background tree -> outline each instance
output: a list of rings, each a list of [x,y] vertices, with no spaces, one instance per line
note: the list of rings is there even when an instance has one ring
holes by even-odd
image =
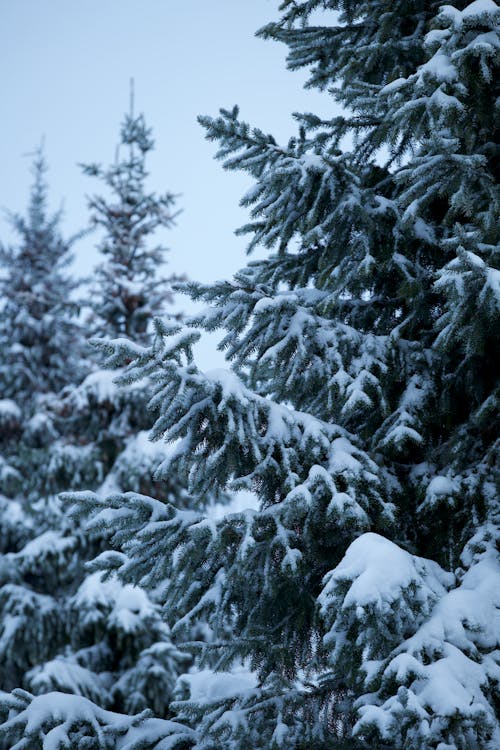
[[[34,178],[26,217],[17,214],[11,215],[11,225],[20,239],[17,247],[1,247],[2,275],[2,356],[0,374],[3,395],[7,398],[18,399],[31,405],[38,395],[57,391],[82,374],[77,368],[79,361],[72,360],[70,368],[64,355],[71,351],[81,332],[75,317],[78,308],[72,294],[79,284],[66,271],[73,259],[72,246],[76,239],[64,240],[60,233],[61,212],[47,216],[47,183],[45,177],[47,166],[41,149],[35,153],[32,169]]]
[[[161,619],[159,605],[141,589],[85,573],[85,562],[105,546],[105,536],[85,533],[69,519],[54,497],[57,492],[78,486],[97,488],[172,493],[181,504],[185,495],[173,480],[162,488],[152,477],[153,469],[166,451],[149,443],[146,431],[154,421],[147,409],[148,383],[120,390],[114,385],[112,373],[102,371],[90,347],[86,348],[85,371],[76,373],[71,363],[76,353],[64,340],[55,365],[65,369],[66,379],[56,383],[47,360],[47,379],[54,381],[54,391],[45,397],[46,420],[39,430],[54,426],[42,463],[27,462],[28,475],[35,474],[36,488],[32,501],[39,509],[40,520],[28,524],[30,533],[22,535],[19,523],[7,523],[0,592],[0,687],[5,690],[23,687],[41,695],[54,689],[87,697],[103,706],[132,712],[153,706],[158,716],[165,716],[176,676],[190,664],[191,655],[179,652],[172,643],[167,625]],[[159,279],[159,266],[164,256],[164,248],[147,244],[157,228],[171,226],[173,195],[158,197],[146,191],[145,157],[153,147],[150,130],[146,127],[143,116],[131,113],[124,118],[116,161],[107,169],[87,166],[86,171],[102,178],[111,191],[113,203],[97,196],[89,200],[93,222],[106,230],[100,248],[105,262],[98,267],[95,283],[84,305],[93,312],[89,334],[109,329],[111,335],[134,334],[141,343],[149,342],[148,315],[165,311],[163,305],[171,300],[171,281]],[[15,451],[17,426],[21,427],[23,415],[17,412],[13,401],[3,402],[7,444]],[[37,247],[41,265],[54,271],[54,263],[46,237]],[[14,316],[9,336],[15,340],[17,330]],[[39,203],[41,191],[37,181],[34,200]],[[19,487],[18,495],[26,492],[25,486]],[[60,289],[68,300],[68,288]]]
[[[120,145],[115,162],[105,169],[99,164],[83,165],[84,174],[100,179],[110,193],[110,199],[96,194],[88,200],[92,223],[103,230],[104,235],[98,247],[103,260],[96,270],[94,283],[89,300],[92,312],[91,334],[117,337],[125,336],[141,344],[150,341],[151,319],[165,310],[165,305],[173,302],[172,284],[178,280],[176,276],[164,277],[158,274],[165,261],[166,249],[160,245],[151,245],[150,238],[159,228],[171,228],[176,215],[174,211],[175,195],[169,192],[160,196],[146,191],[146,157],[154,147],[151,130],[146,125],[143,114],[135,115],[132,88],[130,111],[123,119],[120,134]]]
[[[60,425],[52,408],[62,388],[83,377],[88,370],[84,355],[85,344],[81,327],[77,319],[79,305],[74,293],[79,285],[67,270],[72,260],[72,245],[76,238],[65,240],[60,233],[61,211],[49,217],[45,159],[40,149],[33,160],[33,182],[26,216],[12,215],[11,220],[20,242],[12,247],[0,247],[2,306],[0,317],[0,386],[3,398],[0,402],[0,610],[0,687],[7,689],[21,685],[23,673],[34,663],[46,657],[62,643],[64,617],[54,582],[58,579],[50,565],[65,552],[67,564],[75,547],[75,539],[67,539],[52,549],[48,539],[44,550],[48,564],[45,583],[39,579],[39,566],[28,567],[18,563],[18,555],[29,555],[37,541],[61,523],[61,516],[53,495],[55,487],[48,467],[51,455],[61,436]]]
[[[15,247],[0,246],[0,285],[2,300],[0,320],[0,385],[3,428],[0,434],[1,469],[0,474],[0,490],[10,496],[19,489],[25,497],[44,491],[38,480],[44,479],[33,468],[47,460],[44,448],[54,440],[56,432],[46,406],[52,397],[69,383],[79,381],[86,372],[83,354],[84,340],[76,317],[79,307],[74,293],[79,284],[67,271],[73,259],[72,248],[77,236],[65,241],[60,232],[61,211],[49,217],[47,207],[46,163],[41,149],[35,155],[32,169],[34,178],[26,217],[17,214],[10,216],[12,226],[20,241]]]
[[[161,275],[167,249],[150,241],[157,230],[171,227],[175,218],[173,193],[158,196],[147,190],[146,158],[155,145],[143,114],[134,115],[132,91],[130,112],[123,119],[115,161],[108,168],[95,164],[83,166],[84,174],[99,178],[107,194],[89,197],[91,223],[103,232],[98,247],[102,260],[97,266],[86,304],[89,313],[88,336],[128,337],[142,345],[150,342],[152,316],[163,314],[173,301],[172,285],[179,279],[174,275],[167,277]],[[146,436],[154,420],[147,406],[151,394],[145,383],[120,390],[114,384],[114,374],[103,370],[96,355],[89,376],[64,392],[61,410],[65,421],[65,440],[58,455],[54,455],[54,463],[61,476],[61,491],[75,486],[75,475],[80,486],[89,488],[105,485],[108,491],[129,490],[162,495],[170,489],[153,482],[154,468],[161,459],[162,451],[152,446]],[[171,490],[179,499],[183,488],[172,486]]]

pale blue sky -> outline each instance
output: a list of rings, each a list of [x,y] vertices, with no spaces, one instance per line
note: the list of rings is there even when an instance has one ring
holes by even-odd
[[[121,117],[128,104],[129,78],[135,78],[136,109],[143,112],[155,135],[156,148],[150,159],[150,186],[157,191],[169,190],[182,194],[177,205],[183,210],[174,229],[163,237],[170,250],[170,269],[204,281],[231,276],[244,262],[245,240],[234,236],[233,231],[247,219],[237,203],[249,183],[245,176],[225,172],[213,158],[215,146],[207,142],[195,118],[199,113],[216,114],[219,108],[239,103],[242,117],[285,142],[296,130],[290,112],[309,109],[325,116],[333,113],[333,101],[327,96],[304,90],[305,73],[289,73],[285,66],[286,47],[254,37],[255,30],[276,17],[279,0],[0,0],[0,89],[1,115],[0,166],[0,206],[19,211],[25,208],[30,180],[29,159],[24,156],[45,138],[52,206],[56,207],[63,199],[65,208],[64,230],[69,234],[87,224],[85,193],[93,192],[100,184],[80,174],[77,162],[99,161],[107,163],[113,159]],[[77,269],[89,274],[96,260],[93,237],[77,245]],[[2,217],[0,235],[4,241],[11,236]],[[202,364],[208,367],[211,349],[208,345]]]

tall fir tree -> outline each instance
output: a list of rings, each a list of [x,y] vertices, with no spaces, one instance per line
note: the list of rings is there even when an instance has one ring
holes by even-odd
[[[460,1],[441,7],[435,2],[283,0],[281,18],[259,32],[289,45],[289,67],[312,66],[309,84],[331,92],[349,113],[329,120],[299,114],[300,133],[285,146],[240,120],[236,109],[200,119],[227,169],[245,169],[256,181],[242,201],[251,209],[250,245],[270,248],[269,258],[249,263],[231,282],[187,285],[192,297],[210,303],[211,309],[190,322],[194,328],[227,330],[221,345],[234,367],[203,374],[192,361],[198,331],[158,321],[153,346],[139,348],[120,339],[105,346],[112,366],[124,366],[123,384],[154,378],[159,415],[152,434],[177,443],[161,472],[178,471],[196,498],[216,487],[251,488],[258,494],[261,508],[227,515],[217,522],[136,494],[103,498],[89,493],[73,496],[75,517],[111,531],[113,548],[95,560],[94,568],[159,590],[174,633],[181,637],[193,620],[204,617],[217,636],[206,649],[217,652],[219,669],[247,657],[259,682],[215,695],[179,693],[171,708],[181,725],[138,717],[103,716],[87,705],[58,717],[21,694],[4,699],[12,714],[0,732],[15,739],[29,726],[34,748],[41,731],[79,732],[100,747],[226,749],[263,748],[375,748],[423,750],[494,750],[500,743],[498,695],[500,627],[498,408],[499,269],[498,110],[500,10],[493,0]],[[355,148],[341,150],[344,135],[352,134]]]
[[[146,158],[154,147],[151,129],[147,127],[144,116],[134,114],[134,95],[132,87],[130,111],[124,118],[121,126],[119,150],[115,162],[105,169],[99,164],[83,165],[84,173],[100,180],[110,193],[110,200],[101,195],[94,195],[88,200],[93,224],[103,230],[104,234],[98,248],[103,260],[97,268],[90,300],[93,312],[91,324],[92,335],[109,337],[125,336],[141,344],[149,341],[153,317],[164,312],[166,303],[173,303],[172,285],[177,279],[174,274],[167,278],[158,274],[165,259],[166,250],[162,245],[151,246],[150,238],[159,228],[171,228],[175,218],[175,197],[171,192],[159,196],[146,190]]]
[[[62,517],[54,497],[56,489],[50,469],[51,457],[61,438],[61,426],[54,408],[60,392],[71,383],[80,381],[89,370],[85,355],[86,343],[78,318],[79,304],[74,294],[80,283],[70,273],[73,243],[78,236],[66,241],[61,234],[61,211],[49,216],[45,158],[40,148],[33,161],[33,182],[26,216],[12,215],[11,222],[20,241],[12,247],[0,247],[0,284],[2,295],[0,320],[0,561],[0,689],[20,686],[23,673],[38,660],[42,660],[62,643],[64,617],[57,591],[55,561],[62,556],[67,567],[77,542],[75,538],[61,540],[52,530],[61,524]],[[44,556],[45,570],[32,554],[40,538],[47,541],[38,558]]]
[[[12,523],[5,524],[5,543],[0,562],[0,689],[26,688],[40,695],[55,690],[87,697],[103,707],[133,712],[153,707],[158,717],[167,714],[169,697],[179,673],[185,670],[192,657],[175,649],[167,625],[162,621],[160,607],[144,590],[112,580],[104,582],[100,573],[85,574],[85,562],[105,546],[105,536],[86,533],[60,509],[53,495],[76,486],[119,491],[132,490],[160,493],[160,483],[152,479],[153,468],[166,453],[163,448],[149,444],[146,431],[154,421],[147,409],[148,383],[121,390],[114,385],[112,373],[102,371],[97,356],[86,346],[86,373],[72,373],[71,364],[76,351],[67,344],[59,356],[67,376],[45,402],[54,432],[41,466],[30,466],[35,475],[40,519],[36,524],[13,515]],[[149,342],[148,315],[164,313],[164,304],[171,301],[171,281],[159,278],[164,249],[147,245],[158,227],[172,225],[173,195],[159,197],[145,190],[145,158],[154,145],[142,115],[130,113],[124,119],[116,161],[107,170],[95,165],[84,170],[101,178],[111,191],[113,203],[97,195],[89,200],[93,223],[105,229],[99,248],[104,259],[96,273],[96,282],[85,305],[92,313],[89,334],[108,330],[113,337],[123,334],[136,337],[143,344]],[[15,448],[18,414],[9,400],[3,411],[9,444]],[[182,504],[186,493],[172,480],[161,489]],[[40,240],[38,253],[50,255],[50,246]],[[55,379],[56,371],[52,373],[48,362],[47,378]],[[43,262],[53,269],[53,259],[44,257]],[[15,321],[8,335],[16,339]],[[7,518],[10,508],[6,505],[1,508]]]
[[[81,378],[80,360],[73,357],[68,367],[67,354],[73,352],[75,342],[81,334],[75,314],[78,310],[73,293],[79,284],[66,270],[73,259],[72,246],[77,237],[65,241],[60,233],[61,211],[49,217],[47,208],[48,190],[45,176],[47,167],[41,148],[35,155],[32,169],[34,178],[26,217],[17,214],[11,215],[11,224],[20,242],[14,247],[1,246],[2,282],[2,315],[0,320],[2,341],[2,355],[0,371],[2,396],[31,405],[38,395],[58,391],[67,384]]]
[[[67,271],[73,259],[72,248],[77,236],[65,241],[60,230],[61,212],[48,215],[48,189],[45,175],[47,168],[41,148],[36,154],[33,163],[33,182],[26,216],[15,214],[11,216],[11,223],[19,241],[12,247],[0,246],[0,289],[2,298],[0,320],[0,417],[2,428],[0,435],[0,491],[10,496],[19,491],[24,497],[40,495],[45,489],[40,483],[42,478],[36,469],[46,461],[46,448],[56,438],[56,429],[50,417],[48,407],[51,397],[68,384],[80,380],[85,373],[84,340],[77,318],[78,306],[74,293],[79,284]]]
[[[86,303],[88,312],[87,329],[89,337],[127,337],[142,346],[151,342],[152,321],[155,316],[167,314],[167,307],[173,303],[173,284],[180,279],[174,275],[166,276],[162,273],[166,250],[162,245],[155,245],[153,236],[160,228],[171,228],[175,218],[175,197],[171,192],[160,196],[147,190],[146,161],[155,144],[142,114],[134,115],[132,90],[130,112],[123,117],[115,160],[107,167],[97,164],[83,165],[84,174],[100,179],[105,193],[91,196],[88,201],[92,225],[102,231],[98,246],[101,262],[97,265]],[[65,438],[53,460],[60,476],[60,491],[79,485],[88,488],[105,485],[108,491],[133,490],[149,494],[177,493],[177,501],[182,491],[173,480],[171,489],[152,480],[154,469],[164,451],[150,443],[146,435],[154,420],[147,406],[151,394],[146,383],[120,390],[114,383],[115,374],[101,368],[100,355],[96,352],[89,376],[63,392],[60,409],[65,428]]]

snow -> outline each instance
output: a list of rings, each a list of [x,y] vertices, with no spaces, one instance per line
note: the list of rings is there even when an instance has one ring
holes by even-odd
[[[28,426],[30,430],[34,433],[40,433],[51,428],[51,420],[47,414],[37,413],[30,418],[28,422]]]
[[[74,537],[63,537],[59,532],[50,530],[41,534],[37,537],[27,543],[16,556],[33,561],[37,558],[56,553],[59,554],[74,546]]]
[[[323,157],[320,154],[310,153],[302,155],[301,160],[305,167],[317,171],[324,171],[327,166]]]
[[[96,674],[78,664],[63,657],[58,657],[46,663],[29,671],[26,676],[31,690],[36,693],[48,692],[52,685],[76,695],[83,695],[94,700],[99,699],[102,687],[96,684]]]
[[[147,348],[140,345],[133,341],[133,340],[122,337],[118,337],[109,341],[105,339],[96,339],[96,341],[104,341],[104,343],[109,344],[118,349],[122,349],[133,352],[135,355],[139,356],[147,352]],[[137,282],[137,289],[142,292],[144,288],[143,282]],[[128,288],[132,289],[132,282],[127,281]]]
[[[138,432],[127,440],[126,446],[124,450],[120,455],[120,461],[128,462],[134,465],[138,461],[142,462],[146,461],[153,465],[153,472],[158,464],[170,456],[175,452],[177,441],[173,441],[169,444],[159,441],[151,441],[149,430],[143,430]]]
[[[424,43],[425,47],[432,48],[436,48],[440,46],[449,36],[449,29],[433,29],[426,34]]]
[[[468,715],[472,713],[484,714],[484,699],[481,692],[480,686],[485,684],[487,679],[483,666],[468,659],[459,649],[449,646],[445,650],[445,657],[427,666],[425,687],[419,692],[419,702],[430,709],[435,715],[452,717],[457,714]]]
[[[262,189],[261,184],[257,183],[251,186],[244,194],[240,201],[242,205],[246,205],[255,201],[259,195]],[[204,311],[201,312],[204,314]]]
[[[445,495],[450,494],[454,492],[456,488],[453,482],[448,477],[442,476],[435,476],[431,481],[427,489],[427,493],[430,495]]]
[[[246,393],[246,389],[240,378],[234,372],[221,368],[208,371],[204,373],[206,379],[211,382],[221,387],[224,401],[235,398],[244,405],[248,403],[248,399]]]
[[[475,1],[466,6],[464,10],[461,13],[462,19],[466,20],[473,19],[474,23],[484,15],[489,16],[493,18],[499,14],[500,10],[499,6],[492,0],[475,0]]]
[[[446,5],[442,6],[440,16],[446,22],[450,23],[453,30],[460,32],[464,28],[478,26],[482,23],[494,23],[498,18],[500,11],[499,6],[492,0],[476,0],[469,4],[461,11],[450,5]]]
[[[418,76],[421,80],[427,75],[429,75],[437,81],[450,83],[458,78],[458,73],[456,68],[451,62],[449,58],[445,53],[438,51],[425,63],[419,68]]]
[[[257,495],[253,492],[246,490],[239,490],[231,493],[231,500],[227,503],[217,503],[209,507],[206,512],[210,519],[217,521],[230,514],[243,512],[248,509],[255,510],[259,509],[259,501]]]
[[[343,608],[373,605],[383,611],[390,609],[393,603],[400,600],[402,590],[408,589],[412,583],[418,586],[416,598],[422,601],[424,597],[436,599],[444,593],[445,587],[452,584],[454,579],[453,575],[447,574],[434,562],[413,556],[389,540],[373,532],[369,532],[362,535],[352,542],[339,565],[325,576],[323,590],[318,599],[324,615],[329,610],[332,596],[339,584],[350,583],[343,600]]]
[[[8,521],[10,525],[23,524],[27,527],[31,527],[32,523],[32,518],[27,517],[22,505],[19,501],[0,495],[0,513],[7,515],[7,508],[8,510]],[[1,461],[0,466],[1,468]]]
[[[407,79],[403,78],[398,78],[383,87],[380,92],[382,95],[386,95],[391,94],[396,91],[402,87],[407,83]]]
[[[185,746],[192,746],[195,740],[196,732],[174,721],[154,718],[150,718],[143,721],[137,726],[131,726],[123,737],[118,739],[116,746],[116,750],[142,750],[142,748],[154,748],[157,750],[176,750],[180,747]]]
[[[496,649],[500,635],[500,569],[496,555],[492,553],[485,556],[465,574],[459,587],[451,590],[437,603],[430,619],[424,623],[417,633],[399,648],[413,654],[428,653],[442,653],[434,661],[426,665],[422,663],[418,673],[420,682],[414,687],[418,692],[420,704],[429,708],[434,714],[451,717],[458,712],[465,716],[477,712],[484,713],[488,706],[481,689],[487,685],[488,673],[475,652],[474,643],[485,649]],[[500,676],[497,665],[496,678]]]
[[[109,711],[100,708],[84,697],[60,692],[53,692],[34,697],[26,707],[15,715],[13,711],[4,726],[4,730],[10,727],[19,727],[24,725],[23,737],[43,737],[43,750],[58,750],[62,747],[71,747],[70,733],[73,734],[74,729],[82,724],[92,728],[96,735],[103,737],[102,725],[112,728],[117,734],[126,731],[129,725],[135,723],[132,718]]]
[[[3,419],[10,418],[8,419],[20,420],[22,415],[19,407],[13,400],[9,399],[0,399],[0,418]]]
[[[433,595],[429,612],[415,606],[421,620],[413,635],[396,645],[388,659],[371,662],[362,666],[372,684],[378,672],[382,687],[378,694],[370,693],[356,701],[360,717],[354,731],[362,733],[367,726],[377,725],[383,737],[393,739],[399,730],[400,717],[410,711],[422,721],[419,731],[429,731],[440,739],[453,727],[457,715],[466,723],[477,722],[494,730],[496,720],[488,697],[493,685],[500,680],[500,670],[498,646],[500,639],[500,565],[494,542],[498,529],[485,527],[469,544],[463,562],[470,565],[468,571],[458,571],[458,578],[439,569],[435,563],[392,551],[384,560],[400,566],[399,571],[389,571],[381,565],[380,555],[368,554],[371,565],[379,564],[379,577],[401,582],[402,586],[413,577],[417,586],[412,601],[419,604],[419,590],[434,578]],[[348,593],[358,605],[373,599],[380,590],[380,581],[374,581],[365,575],[362,590],[354,593],[352,585]],[[419,584],[413,575],[409,558],[413,559],[414,568],[425,566],[432,574]],[[365,572],[359,558],[351,561],[351,569],[346,571],[348,581]],[[388,698],[383,685],[393,685],[397,681]],[[446,489],[447,483],[438,481],[436,487]],[[378,626],[383,634],[384,623],[383,619]],[[365,543],[358,551],[360,555],[366,547]],[[373,538],[368,545],[373,547]]]
[[[435,234],[434,230],[431,225],[427,224],[422,218],[418,217],[414,223],[414,232],[416,237],[425,241],[431,243],[435,242]]]
[[[277,747],[284,747],[286,741],[289,733],[289,728],[282,720],[281,714],[279,714],[274,731],[272,737],[272,742],[276,744]]]
[[[109,620],[126,632],[134,632],[143,628],[143,620],[155,612],[154,607],[143,589],[129,584],[124,585],[114,576],[102,581],[103,574],[99,571],[90,575],[85,579],[76,593],[74,599],[75,606],[84,613],[86,617],[92,620],[98,619],[102,616],[99,610],[110,609]]]
[[[76,696],[58,692],[34,697],[28,709],[28,720],[26,724],[26,734],[34,733],[41,729],[48,715],[57,721],[71,722],[82,721],[94,722],[94,716],[101,716],[107,719],[113,719],[117,715],[99,708],[80,696]],[[48,747],[52,746],[51,742]]]
[[[22,737],[12,748],[26,747],[26,740],[43,744],[43,750],[59,750],[74,747],[75,738],[89,747],[112,747],[118,750],[137,750],[144,747],[155,747],[164,750],[174,750],[181,743],[191,740],[191,746],[197,734],[185,726],[173,721],[161,719],[149,718],[146,712],[130,716],[103,709],[85,697],[56,691],[33,697],[23,691],[18,691],[15,696],[0,692],[0,702],[10,707],[9,717],[2,727],[3,734],[12,731],[16,738]]]
[[[115,494],[119,494],[122,490],[115,474],[111,470],[106,476],[104,481],[97,491],[97,494],[104,499],[110,496]]]
[[[496,50],[500,49],[500,39],[498,33],[493,31],[478,34],[465,48],[465,50],[477,52],[493,52]]]
[[[177,689],[184,685],[188,687],[191,700],[203,703],[208,703],[239,695],[255,688],[258,683],[257,676],[242,665],[229,672],[214,672],[209,669],[182,675],[179,679]]]
[[[127,439],[125,446],[117,458],[111,470],[106,476],[104,481],[97,493],[104,498],[130,488],[130,477],[135,474],[145,478],[153,477],[157,470],[161,471],[166,470],[178,450],[180,440],[175,440],[168,444],[162,441],[152,441],[148,429],[138,432]]]
[[[332,441],[330,458],[329,463],[329,468],[332,473],[351,472],[355,474],[359,473],[361,466],[360,461],[353,456],[355,449],[351,442],[345,438],[337,438]]]
[[[94,372],[87,376],[80,385],[71,392],[71,399],[74,401],[77,408],[84,408],[88,403],[90,395],[99,403],[108,402],[113,402],[117,397],[118,387],[114,381],[117,376],[116,371],[102,369]]]
[[[487,272],[487,280],[486,285],[493,293],[497,306],[500,307],[500,271],[493,268],[489,268]]]
[[[418,510],[420,512],[425,508],[430,508],[439,503],[445,500],[451,505],[455,504],[455,500],[459,488],[456,480],[446,476],[438,475],[432,478],[427,487],[425,497],[422,503],[419,505]]]
[[[469,653],[473,643],[477,643],[482,649],[494,649],[498,644],[500,636],[500,568],[497,553],[493,550],[485,555],[464,574],[459,586],[451,590],[439,601],[431,618],[414,638],[419,648],[424,641],[444,638],[455,646]]]

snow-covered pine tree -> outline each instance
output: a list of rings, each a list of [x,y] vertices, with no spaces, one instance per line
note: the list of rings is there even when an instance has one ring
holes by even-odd
[[[164,722],[155,737],[145,723],[137,725],[137,747],[225,748],[377,748],[421,750],[492,750],[500,744],[498,701],[499,659],[498,359],[499,307],[498,153],[499,7],[491,0],[459,1],[440,9],[437,2],[283,0],[281,18],[260,33],[290,45],[290,67],[312,66],[310,84],[330,92],[350,111],[327,122],[310,114],[299,116],[300,132],[286,147],[240,120],[236,109],[202,121],[228,169],[245,169],[256,181],[242,202],[250,207],[252,243],[270,248],[269,258],[251,263],[230,282],[188,286],[192,295],[213,305],[193,326],[227,331],[222,343],[234,370],[202,373],[193,362],[192,345],[199,333],[158,322],[156,343],[142,350],[121,340],[108,347],[110,364],[127,363],[122,381],[154,376],[159,414],[154,435],[180,441],[162,470],[182,472],[196,497],[215,486],[250,487],[260,496],[261,509],[228,515],[216,522],[135,494],[105,500],[89,494],[78,496],[77,516],[90,516],[90,526],[112,530],[114,549],[94,561],[96,569],[116,572],[125,581],[160,586],[174,632],[182,633],[191,620],[204,616],[219,638],[213,643],[222,669],[248,656],[260,684],[216,696],[186,696],[172,707],[192,733]],[[28,725],[36,737],[42,728],[66,726],[21,695],[6,700],[13,717],[0,731],[15,738]],[[117,720],[88,710],[95,724],[86,734],[118,739]],[[353,134],[355,148],[341,150],[343,135]],[[234,635],[228,641],[222,635],[229,624]]]
[[[56,393],[65,385],[81,376],[79,359],[71,361],[68,368],[67,353],[73,351],[75,341],[81,333],[75,317],[77,306],[72,294],[79,284],[66,271],[73,259],[72,246],[76,238],[64,240],[60,231],[61,211],[49,217],[47,208],[48,192],[46,177],[47,165],[41,149],[36,152],[32,167],[34,177],[26,216],[11,214],[11,224],[19,239],[19,244],[11,247],[1,246],[1,267],[2,315],[0,319],[1,351],[0,372],[2,396],[31,405],[39,394]]]
[[[0,289],[2,298],[0,316],[0,474],[1,513],[0,553],[19,550],[48,520],[51,509],[38,507],[37,501],[52,491],[51,480],[44,468],[59,432],[51,407],[59,391],[71,382],[80,380],[87,371],[84,354],[85,342],[77,317],[79,306],[74,294],[79,284],[68,271],[73,258],[72,247],[79,234],[67,240],[61,234],[61,210],[49,216],[48,205],[47,165],[41,147],[35,154],[32,167],[33,179],[26,216],[11,214],[10,221],[19,241],[13,246],[0,246]]]
[[[74,293],[79,284],[67,271],[72,259],[72,246],[77,237],[66,241],[60,233],[61,211],[49,216],[45,158],[41,149],[36,152],[33,164],[34,177],[26,216],[12,215],[11,220],[19,242],[11,247],[0,246],[0,285],[2,296],[0,318],[0,562],[0,687],[4,689],[20,685],[25,671],[32,665],[45,658],[63,642],[64,616],[57,594],[56,575],[52,565],[59,555],[65,557],[63,567],[67,567],[75,546],[75,538],[68,538],[46,555],[46,582],[41,578],[38,564],[28,567],[17,559],[20,554],[25,560],[40,534],[42,538],[62,522],[57,506],[50,500],[55,488],[49,470],[50,456],[62,434],[53,407],[60,391],[70,383],[81,380],[87,371],[84,354],[85,341],[77,316],[79,307]],[[47,538],[46,553],[51,546]]]
[[[125,336],[139,343],[149,342],[150,324],[153,317],[164,311],[166,303],[173,303],[172,284],[177,280],[175,276],[165,277],[161,275],[161,267],[165,261],[166,249],[160,245],[151,245],[151,237],[160,228],[171,228],[175,218],[175,195],[169,192],[159,196],[146,190],[146,158],[154,147],[151,129],[147,127],[143,114],[135,115],[132,89],[130,110],[121,124],[120,143],[115,161],[107,169],[98,164],[83,165],[84,174],[99,178],[110,192],[110,199],[96,194],[89,199],[92,223],[105,232],[98,248],[104,260],[97,268],[90,300],[93,313],[92,335]]]
[[[134,115],[132,91],[130,112],[123,119],[115,161],[106,168],[98,164],[84,165],[83,172],[102,181],[106,194],[88,198],[92,224],[103,232],[98,247],[101,257],[87,301],[89,312],[88,335],[110,338],[125,336],[142,345],[150,343],[152,318],[166,313],[166,306],[173,302],[172,284],[180,279],[174,275],[166,277],[161,273],[167,249],[154,243],[154,235],[159,229],[171,227],[175,218],[175,197],[171,192],[160,196],[147,190],[146,160],[154,146],[151,131],[147,126],[143,115]],[[113,381],[116,374],[102,369],[97,356],[91,374],[74,388],[68,389],[64,402],[68,437],[65,448],[54,458],[63,477],[62,491],[75,486],[74,475],[80,487],[95,487],[106,482],[107,491],[131,490],[164,496],[169,489],[154,482],[152,476],[162,453],[149,442],[147,435],[153,421],[147,405],[151,395],[145,383],[118,390]],[[182,490],[173,482],[170,489],[179,501]]]
[[[131,712],[154,707],[157,716],[164,716],[177,676],[190,663],[191,655],[178,652],[160,615],[160,607],[143,590],[114,581],[103,582],[99,574],[85,575],[84,563],[102,549],[105,542],[100,534],[85,534],[52,504],[54,493],[80,486],[160,493],[160,484],[152,479],[153,470],[166,451],[149,443],[146,431],[154,422],[147,410],[148,384],[121,390],[113,384],[113,373],[103,371],[87,344],[86,372],[68,377],[46,401],[54,431],[40,467],[30,466],[36,477],[36,507],[40,506],[40,519],[23,534],[25,517],[13,505],[12,522],[4,524],[0,587],[0,689],[26,688],[39,695],[54,690],[89,697],[101,706]],[[96,283],[86,306],[93,311],[93,333],[110,329],[110,336],[135,335],[141,343],[148,343],[147,317],[164,312],[163,303],[171,300],[171,279],[162,283],[158,273],[164,249],[147,245],[158,226],[169,226],[173,218],[170,208],[174,198],[170,195],[159,198],[145,190],[145,156],[154,147],[143,116],[126,115],[120,138],[125,151],[107,171],[95,166],[86,170],[103,178],[117,200],[113,206],[97,196],[90,200],[94,223],[101,223],[106,231],[100,248],[106,261],[98,270]],[[21,419],[13,401],[4,401],[3,415],[6,438],[14,448]],[[186,493],[172,480],[161,491],[183,504]],[[68,344],[60,354],[61,362],[71,362],[72,354]],[[40,242],[39,255],[46,251]]]
[[[22,686],[41,694],[53,689],[88,696],[102,707],[132,712],[153,707],[157,716],[165,716],[177,676],[190,661],[190,654],[180,653],[171,642],[169,630],[161,618],[159,605],[143,590],[124,585],[115,579],[104,583],[99,574],[84,574],[83,565],[89,558],[89,548],[80,549],[79,568],[66,595],[69,645],[54,658],[31,670]],[[151,341],[151,316],[167,314],[166,306],[173,302],[172,285],[176,276],[162,277],[166,248],[153,242],[157,229],[172,227],[175,198],[170,192],[158,197],[147,189],[146,159],[155,145],[143,115],[134,114],[132,100],[130,111],[123,119],[115,160],[108,168],[95,164],[83,167],[85,173],[100,179],[107,195],[94,195],[88,200],[92,224],[103,232],[97,248],[101,257],[87,301],[89,335],[126,336],[144,346]],[[164,482],[153,480],[154,469],[165,456],[165,447],[151,444],[147,434],[155,419],[148,408],[152,387],[145,381],[120,390],[114,382],[115,373],[103,369],[96,354],[88,377],[63,391],[59,410],[65,434],[50,459],[61,491],[77,486],[97,489],[100,494],[133,490],[185,503],[188,495],[173,475]],[[99,532],[90,534],[91,549],[102,548],[106,540]]]
[[[40,495],[46,489],[41,484],[47,478],[35,469],[46,462],[46,448],[55,438],[56,430],[49,416],[48,404],[52,396],[68,384],[80,380],[85,373],[83,354],[84,341],[77,318],[78,306],[73,293],[79,284],[67,271],[72,259],[72,246],[77,237],[63,239],[60,228],[61,211],[49,216],[47,202],[46,163],[41,148],[36,154],[33,163],[33,182],[26,216],[15,214],[10,217],[12,226],[18,238],[18,243],[12,247],[0,246],[0,289],[2,299],[0,313],[0,417],[2,428],[0,432],[0,491],[10,496],[19,490],[24,497]]]

